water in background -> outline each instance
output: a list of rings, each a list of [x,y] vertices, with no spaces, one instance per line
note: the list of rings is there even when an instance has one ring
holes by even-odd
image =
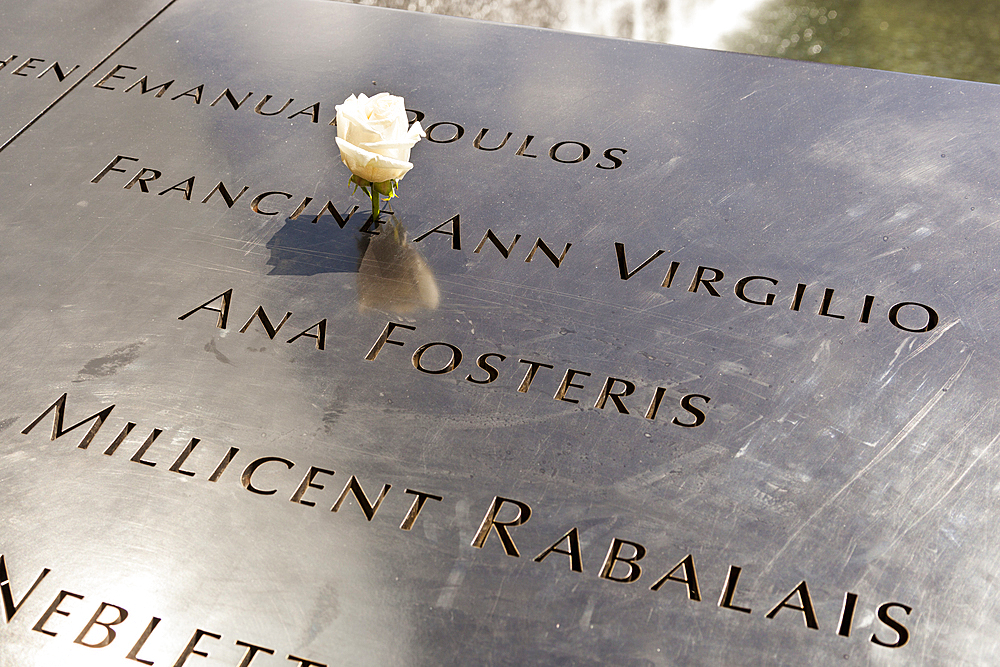
[[[790,2],[782,0],[767,2],[755,12],[752,28],[724,36],[719,45],[728,50],[961,79],[1000,83],[1000,2],[993,0],[826,0],[820,2]]]
[[[705,48],[724,48],[722,40],[727,35],[740,33],[752,28],[750,18],[767,0],[563,0],[561,14],[564,18],[559,27],[571,31],[677,44]]]
[[[1000,83],[1000,0],[531,0],[350,0],[364,4],[612,36],[888,70]]]

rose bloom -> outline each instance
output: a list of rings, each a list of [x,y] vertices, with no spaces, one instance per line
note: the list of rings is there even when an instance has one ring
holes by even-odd
[[[383,92],[370,98],[363,94],[359,96],[352,95],[342,104],[337,106],[337,143],[340,149],[342,160],[356,177],[372,183],[380,183],[399,179],[414,166],[408,161],[411,148],[425,134],[417,121],[409,128],[403,98]]]

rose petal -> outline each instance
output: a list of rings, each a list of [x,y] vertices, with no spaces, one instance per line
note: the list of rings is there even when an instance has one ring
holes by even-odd
[[[361,149],[391,158],[404,161],[408,161],[413,142],[405,139],[402,141],[384,141],[367,143],[357,146]]]
[[[411,162],[396,159],[375,153],[353,145],[337,137],[336,141],[341,152],[341,157],[352,173],[365,180],[375,183],[401,179],[413,166]]]
[[[421,126],[419,121],[415,121],[408,131],[407,136],[411,138],[415,144],[421,137],[425,137],[426,133]]]
[[[383,92],[370,98],[363,94],[359,96],[352,95],[342,104],[337,106],[337,142],[341,152],[341,158],[351,171],[361,179],[377,183],[400,178],[414,166],[408,161],[412,146],[425,134],[418,122],[410,126],[403,99]]]
[[[379,140],[384,136],[377,127],[370,123],[368,119],[355,108],[338,106],[337,120],[338,136],[354,143],[370,142]]]

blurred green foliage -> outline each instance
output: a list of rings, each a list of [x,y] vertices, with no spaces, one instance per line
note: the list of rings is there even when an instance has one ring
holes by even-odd
[[[727,50],[812,61],[995,83],[1000,83],[1000,2],[993,0],[828,0],[808,3],[792,0],[773,0],[754,13],[752,29],[728,37],[724,45]]]

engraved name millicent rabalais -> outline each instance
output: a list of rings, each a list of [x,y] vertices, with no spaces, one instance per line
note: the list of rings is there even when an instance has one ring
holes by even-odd
[[[844,638],[854,637],[858,611],[878,619],[866,641],[892,650],[908,644],[913,607],[898,601],[868,601],[859,593],[845,590],[837,617],[824,618],[817,610],[808,581],[801,580],[783,595],[765,596],[739,584],[745,568],[731,563],[720,581],[707,582],[700,574],[693,554],[653,554],[637,539],[613,536],[608,544],[583,546],[580,526],[565,526],[545,538],[532,540],[516,536],[517,528],[527,523],[539,508],[522,499],[496,495],[482,506],[482,516],[469,547],[513,558],[529,557],[537,566],[595,577],[612,585],[632,586],[649,594],[685,597],[692,604],[702,604],[710,589],[721,613],[762,619],[769,623],[801,623],[806,630],[827,631]],[[128,456],[131,463],[177,475],[178,482],[200,480],[206,483],[237,483],[248,493],[302,506],[305,511],[338,512],[355,503],[368,523],[398,521],[400,531],[410,531],[418,523],[456,515],[444,493],[405,488],[407,502],[402,505],[383,504],[397,484],[384,481],[374,496],[354,474],[343,485],[330,482],[344,477],[328,465],[303,464],[281,455],[247,454],[236,446],[199,460],[210,465],[190,465],[189,456],[205,443],[194,437],[180,450],[157,442],[164,430],[153,427],[145,437],[131,435],[139,424],[126,420],[109,440],[101,432],[117,406],[109,405],[67,427],[68,396],[64,393],[21,430],[22,435],[38,440],[40,432],[34,430],[51,416],[50,441],[76,431],[83,436],[76,444],[77,450],[102,450],[105,456]],[[134,622],[125,607],[100,599],[100,592],[65,589],[61,584],[43,613],[33,619],[32,631],[94,649],[110,649],[144,665],[165,664],[183,667],[191,656],[209,657],[224,640],[241,648],[242,657],[236,667],[249,667],[256,657],[279,655],[274,648],[200,628],[194,629],[186,645],[167,657],[142,651],[162,619],[156,616]],[[9,575],[7,562],[0,555],[0,588],[6,623],[11,624],[29,597],[37,596],[51,570],[45,567],[32,583],[18,582],[19,598]],[[328,667],[335,659],[321,656],[324,662],[287,654],[287,660],[301,667]],[[254,477],[266,468],[266,482]],[[392,513],[409,503],[406,512]],[[819,591],[829,589],[820,582]]]

